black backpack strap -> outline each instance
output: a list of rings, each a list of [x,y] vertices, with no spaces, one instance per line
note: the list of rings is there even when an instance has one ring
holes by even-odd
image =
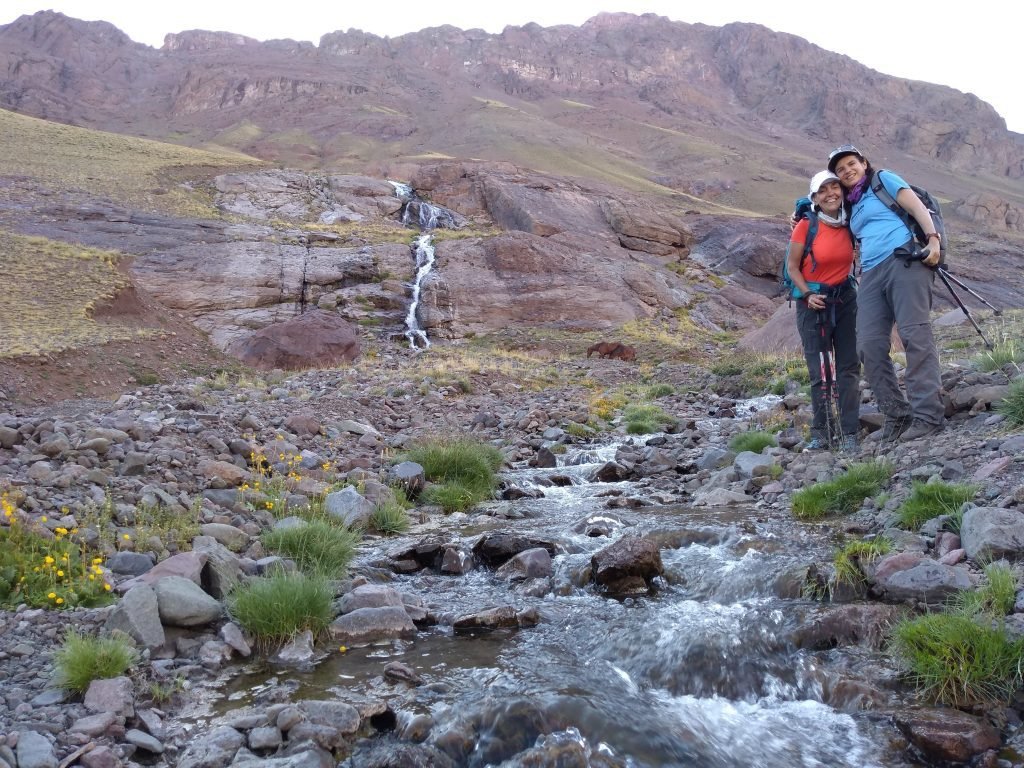
[[[813,210],[807,214],[808,224],[808,229],[805,241],[803,253],[801,257],[800,266],[801,272],[803,267],[804,261],[809,255],[811,259],[812,272],[817,270],[817,263],[813,253],[813,242],[818,231],[819,221],[817,214]]]
[[[881,169],[873,172],[870,184],[872,190],[882,203],[901,219],[910,232],[912,237],[916,237],[913,225],[913,218],[888,191],[882,182],[880,175],[885,169]]]

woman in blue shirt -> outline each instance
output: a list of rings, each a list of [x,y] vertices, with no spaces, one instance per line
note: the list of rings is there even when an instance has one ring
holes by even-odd
[[[942,243],[927,209],[902,177],[887,171],[878,171],[878,178],[887,191],[921,227],[927,242],[918,244],[905,222],[885,205],[871,188],[876,171],[853,145],[844,145],[830,153],[828,169],[837,175],[844,188],[850,228],[859,241],[862,275],[858,296],[857,339],[866,377],[872,389],[879,408],[886,416],[881,439],[907,441],[926,437],[941,431],[944,425],[944,408],[939,395],[941,386],[939,361],[930,319],[934,268],[940,261]],[[905,383],[907,396],[903,396],[890,356],[892,324],[896,325],[906,353]]]

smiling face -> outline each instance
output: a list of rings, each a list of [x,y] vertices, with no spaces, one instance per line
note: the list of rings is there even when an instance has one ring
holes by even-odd
[[[812,201],[818,206],[821,211],[830,216],[836,216],[842,204],[842,188],[839,182],[833,181],[827,181],[820,186],[818,191],[812,197]]]
[[[850,154],[841,157],[835,164],[834,171],[835,175],[838,176],[843,186],[848,189],[852,188],[855,185],[866,175],[867,167],[867,162],[862,158],[855,154]]]

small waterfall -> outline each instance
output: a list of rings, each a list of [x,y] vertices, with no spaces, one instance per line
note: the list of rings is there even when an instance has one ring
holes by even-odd
[[[430,343],[425,330],[420,327],[417,314],[423,282],[434,266],[434,248],[432,230],[439,228],[457,229],[463,223],[455,213],[441,206],[437,206],[421,199],[417,196],[410,185],[395,181],[388,181],[394,188],[397,196],[403,203],[401,218],[403,224],[418,226],[424,232],[415,241],[412,247],[415,259],[416,272],[412,286],[412,300],[405,320],[406,330],[405,335],[412,349],[428,348]]]
[[[405,334],[412,349],[427,348],[431,345],[425,331],[420,328],[417,315],[423,281],[427,274],[432,270],[434,262],[434,253],[433,236],[427,232],[417,238],[414,247],[416,262],[416,272],[412,287],[412,298],[406,318],[405,323],[407,329]]]

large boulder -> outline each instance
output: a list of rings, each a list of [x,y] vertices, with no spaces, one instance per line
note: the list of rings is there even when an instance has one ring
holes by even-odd
[[[969,574],[965,568],[943,564],[925,557],[915,556],[911,553],[899,553],[880,560],[869,578],[872,590],[890,600],[899,601],[917,600],[932,605],[940,605],[958,591],[972,588],[973,583]]]
[[[617,594],[629,594],[644,593],[650,590],[654,578],[663,574],[664,570],[657,543],[649,539],[633,536],[625,536],[592,556],[591,562],[594,581],[609,592]]]
[[[1000,747],[1001,741],[998,731],[983,719],[954,709],[913,708],[897,712],[893,719],[898,728],[927,758],[945,763],[964,764],[979,753]]]
[[[973,560],[990,560],[1003,558],[1013,561],[1024,560],[1024,514],[1018,510],[992,507],[974,507],[965,512],[961,527],[961,541],[968,557]]]
[[[286,321],[269,326],[231,344],[227,351],[253,367],[265,370],[280,369],[300,369],[316,367],[327,367],[355,360],[361,351],[356,327],[336,314],[323,311],[313,310]]]

